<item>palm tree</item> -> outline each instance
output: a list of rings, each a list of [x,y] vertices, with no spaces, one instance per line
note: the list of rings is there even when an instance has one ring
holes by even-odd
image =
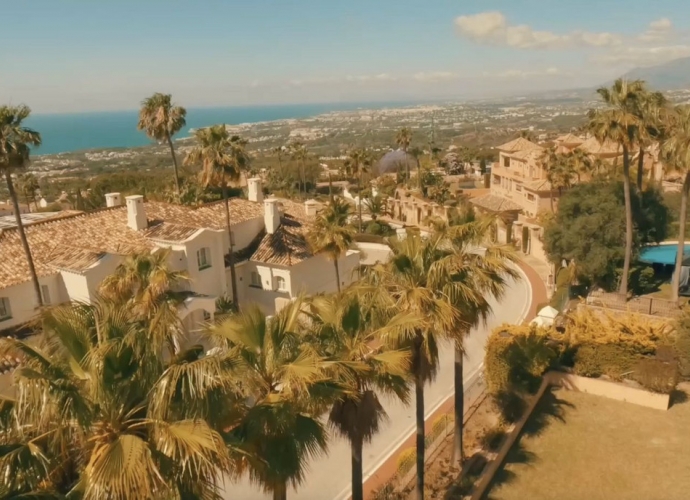
[[[18,176],[18,189],[24,196],[28,211],[31,211],[31,202],[34,202],[34,209],[38,211],[38,204],[36,200],[36,193],[40,187],[36,178],[35,175],[29,173]]]
[[[309,243],[314,254],[324,253],[334,264],[338,292],[341,292],[341,284],[338,260],[344,255],[351,246],[353,241],[353,230],[348,225],[348,220],[351,214],[351,206],[341,198],[332,197],[327,205],[317,216],[312,229],[308,236]]]
[[[364,200],[364,205],[367,212],[371,217],[373,221],[376,221],[380,216],[384,216],[388,214],[387,202],[387,198],[382,195],[378,194],[369,197]]]
[[[630,154],[639,137],[639,131],[642,125],[637,112],[639,108],[640,96],[645,90],[645,83],[639,80],[631,81],[617,79],[611,88],[601,88],[597,91],[607,106],[604,110],[591,111],[588,127],[597,139],[601,141],[611,140],[619,144],[622,149],[623,163],[623,178],[626,221],[625,256],[619,292],[622,296],[627,297],[629,276],[633,246],[633,228],[630,177]]]
[[[185,272],[172,270],[169,265],[170,251],[166,249],[160,249],[153,253],[140,253],[127,256],[114,273],[106,277],[102,282],[99,290],[102,297],[114,303],[123,304],[129,308],[133,316],[145,322],[151,330],[152,335],[160,334],[164,337],[158,341],[166,345],[172,355],[178,353],[181,328],[178,307],[185,300],[185,294],[174,290],[175,287],[188,279]]]
[[[412,131],[406,127],[402,127],[398,132],[396,136],[396,142],[399,148],[404,152],[405,156],[406,178],[409,182],[410,176],[409,164],[407,156],[408,149],[410,145],[412,137]]]
[[[326,432],[318,417],[328,406],[333,396],[326,370],[325,361],[308,341],[302,317],[303,299],[299,298],[284,307],[270,319],[254,305],[216,325],[211,326],[209,332],[221,346],[236,354],[240,359],[241,385],[248,397],[246,415],[236,427],[227,433],[226,438],[228,442],[241,441],[246,443],[245,448],[250,454],[244,464],[252,481],[261,484],[266,491],[272,493],[274,500],[286,500],[288,485],[296,487],[304,480],[306,462],[324,452],[326,447]]]
[[[309,153],[308,150],[304,144],[298,141],[294,141],[290,146],[291,154],[293,159],[298,161],[299,166],[300,170],[300,184],[299,182],[300,187],[299,192],[302,193],[302,186],[304,186],[305,193],[306,195],[306,181],[305,176],[306,162],[309,157]]]
[[[519,275],[514,266],[518,259],[514,250],[508,245],[486,244],[495,221],[489,218],[465,223],[457,226],[451,226],[437,223],[435,229],[438,237],[446,240],[451,251],[445,258],[448,262],[444,271],[450,275],[444,278],[445,284],[443,293],[458,312],[455,328],[461,332],[460,336],[455,338],[455,353],[454,376],[455,390],[454,445],[453,454],[454,462],[460,467],[464,458],[463,443],[464,391],[463,366],[464,350],[463,340],[469,333],[469,329],[487,320],[492,311],[489,298],[499,299],[507,289],[507,278],[517,279]],[[485,247],[483,252],[477,251],[480,246]]]
[[[370,158],[371,156],[367,150],[360,148],[354,148],[348,154],[348,159],[347,161],[351,174],[357,176],[358,196],[359,201],[358,204],[359,227],[358,227],[360,234],[362,231],[362,204],[363,200],[362,183],[363,173],[365,172],[367,165],[371,163]]]
[[[594,170],[594,162],[590,156],[584,151],[580,149],[575,149],[566,155],[569,163],[570,163],[570,168],[577,178],[577,182],[580,183],[582,179],[582,175],[590,175]]]
[[[150,97],[146,98],[141,104],[141,108],[139,114],[139,120],[137,126],[138,130],[143,130],[151,139],[161,143],[167,143],[169,147],[173,162],[176,191],[179,200],[181,190],[177,159],[172,139],[186,124],[186,109],[180,106],[173,105],[171,94],[155,93]]]
[[[640,122],[638,141],[638,162],[636,183],[638,191],[642,192],[642,185],[644,169],[644,163],[645,147],[649,146],[653,141],[660,139],[662,132],[662,115],[661,111],[667,104],[667,100],[663,93],[659,92],[650,92],[643,89],[639,92],[636,112]]]
[[[420,159],[424,152],[420,147],[414,147],[408,151],[410,155],[414,158],[416,164],[417,172],[418,179],[417,179],[420,192],[424,193],[424,175],[422,174],[422,170],[420,162]]]
[[[279,168],[282,172],[282,156],[285,151],[285,150],[284,146],[278,146],[274,148],[273,147],[272,151],[276,156],[278,160],[279,164]]]
[[[363,500],[363,472],[362,450],[365,442],[370,442],[387,416],[378,395],[393,395],[406,403],[409,396],[407,377],[409,366],[409,351],[393,348],[401,333],[413,330],[419,318],[407,312],[397,314],[378,329],[375,325],[375,314],[363,304],[356,291],[348,294],[317,296],[309,301],[308,315],[316,345],[330,363],[333,379],[338,381],[348,390],[332,405],[329,415],[329,422],[335,430],[349,441],[351,448],[352,476],[352,500]]]
[[[451,274],[448,269],[450,262],[447,258],[449,254],[445,238],[435,234],[426,239],[413,232],[405,238],[391,240],[392,257],[388,263],[375,266],[366,276],[372,294],[377,295],[381,303],[380,309],[412,312],[423,318],[412,333],[401,339],[398,347],[406,347],[412,351],[411,375],[414,381],[416,417],[416,458],[417,468],[416,499],[424,499],[425,423],[424,398],[424,385],[435,377],[438,366],[438,348],[442,340],[461,339],[461,333],[456,329],[459,319],[458,312],[445,295],[444,290],[449,283]]]
[[[551,212],[554,212],[553,190],[556,184],[556,173],[562,160],[562,156],[557,153],[554,148],[550,148],[544,150],[539,160],[542,168],[546,174],[546,179],[549,183],[550,187],[549,192],[549,199]]]
[[[228,189],[229,183],[238,181],[242,171],[248,162],[248,157],[244,148],[246,141],[237,136],[230,136],[225,125],[216,125],[211,127],[197,130],[195,134],[197,145],[190,150],[183,162],[188,165],[201,165],[200,180],[204,186],[216,185],[221,187],[225,208],[226,222],[229,238],[229,262],[231,273],[232,298],[235,308],[238,308],[238,297],[236,272],[234,262],[233,238],[230,218]]]
[[[684,174],[679,222],[678,246],[674,272],[672,282],[672,299],[678,301],[681,270],[684,256],[688,195],[690,191],[690,106],[685,105],[676,107],[671,115],[668,126],[669,137],[665,142],[662,150],[668,159],[667,165]]]
[[[159,356],[161,345],[149,336],[150,328],[131,313],[128,305],[97,301],[93,305],[75,304],[60,306],[43,314],[43,334],[30,342],[9,338],[0,339],[0,355],[21,359],[21,367],[15,371],[16,399],[3,398],[0,402],[0,468],[5,479],[0,485],[1,498],[68,498],[126,500],[132,498],[217,498],[222,477],[235,472],[235,450],[225,444],[217,429],[231,424],[242,416],[234,412],[242,402],[233,392],[237,360],[228,352],[204,353],[197,347],[166,360]]]
[[[29,107],[24,105],[17,106],[0,106],[0,171],[4,174],[7,187],[13,206],[17,228],[27,262],[32,282],[37,307],[43,307],[43,302],[40,285],[31,252],[22,221],[18,198],[12,179],[12,172],[22,170],[28,167],[30,156],[30,146],[41,146],[41,137],[38,132],[22,125],[23,121],[28,118],[31,112]]]

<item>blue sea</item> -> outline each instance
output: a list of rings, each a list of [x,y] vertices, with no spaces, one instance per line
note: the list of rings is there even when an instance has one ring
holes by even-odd
[[[143,132],[137,130],[138,110],[128,111],[33,115],[24,123],[41,133],[43,144],[32,151],[34,155],[52,154],[102,148],[127,148],[147,145],[152,143]],[[413,103],[394,103],[344,103],[252,106],[187,109],[187,125],[176,137],[184,137],[189,135],[189,129],[204,127],[216,124],[237,124],[296,118],[305,118],[333,111],[345,111],[363,108],[380,108],[405,106]]]

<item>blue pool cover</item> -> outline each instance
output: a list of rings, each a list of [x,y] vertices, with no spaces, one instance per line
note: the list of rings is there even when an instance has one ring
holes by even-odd
[[[663,244],[656,246],[650,246],[642,249],[641,251],[639,260],[646,263],[655,264],[659,264],[674,265],[677,251],[677,244]],[[690,244],[686,244],[684,248],[684,258],[687,259],[690,255]]]

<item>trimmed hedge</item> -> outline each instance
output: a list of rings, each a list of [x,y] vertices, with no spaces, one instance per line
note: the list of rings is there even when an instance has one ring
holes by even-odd
[[[635,368],[635,379],[644,387],[650,391],[665,394],[669,394],[674,391],[679,379],[679,369],[677,361],[667,361],[657,358],[644,358],[639,360]]]
[[[621,380],[623,376],[632,372],[634,367],[641,357],[640,353],[629,345],[621,344],[606,344],[586,343],[580,345],[574,355],[574,364],[573,369],[576,374],[587,377],[598,377],[604,375],[608,376],[615,380]]]

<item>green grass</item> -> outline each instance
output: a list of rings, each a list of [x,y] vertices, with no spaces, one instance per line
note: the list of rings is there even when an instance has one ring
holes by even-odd
[[[547,393],[528,423],[520,440],[510,452],[505,467],[498,473],[488,498],[495,500],[549,500],[553,499],[622,500],[687,500],[690,490],[690,405],[687,394],[681,394],[681,401],[666,412],[654,410],[583,393],[559,390],[552,393]]]

